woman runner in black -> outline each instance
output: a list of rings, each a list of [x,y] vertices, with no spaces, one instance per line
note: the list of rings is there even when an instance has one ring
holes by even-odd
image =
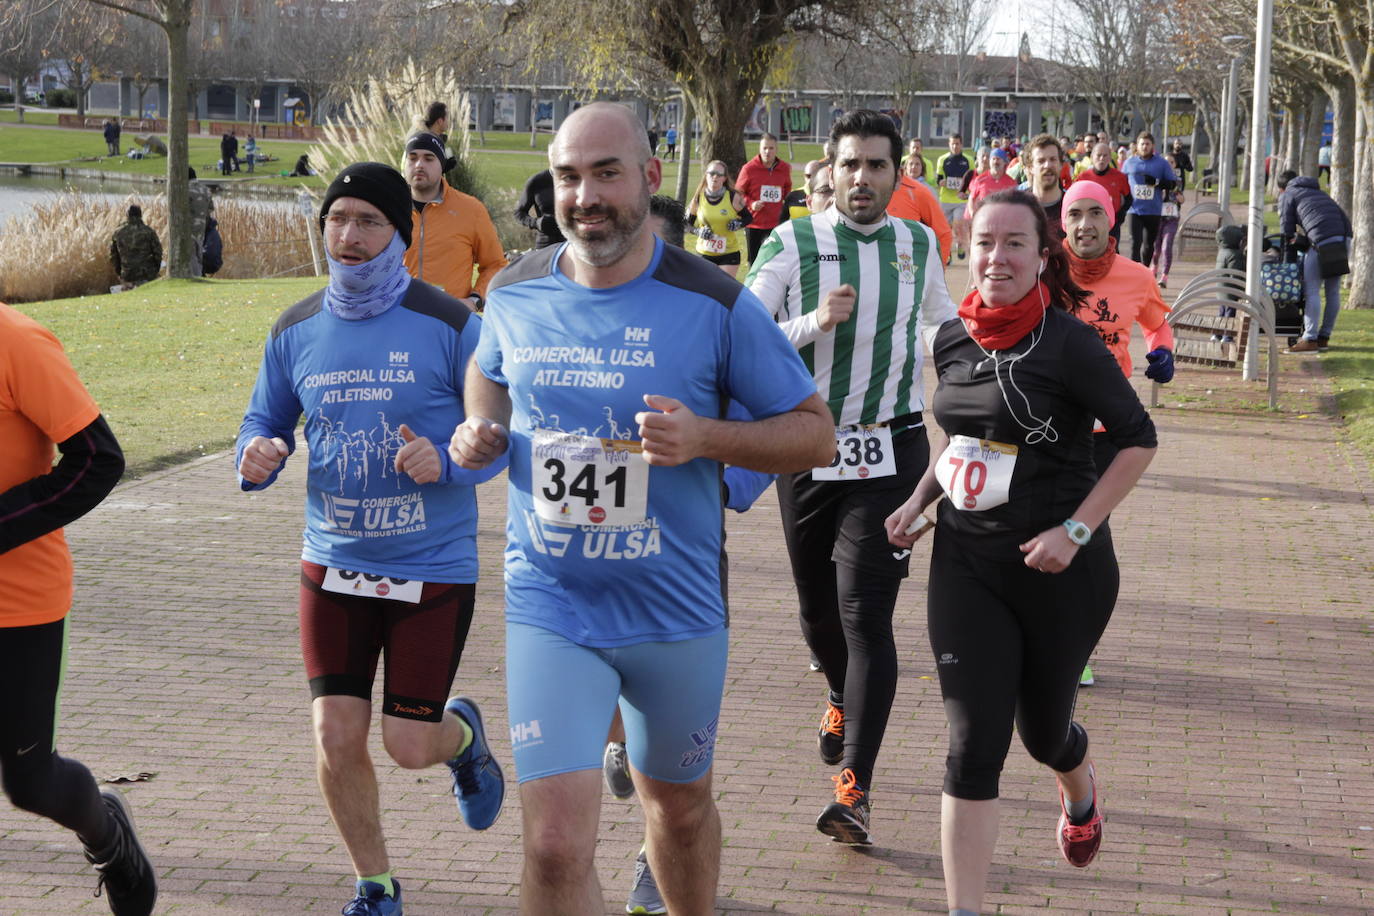
[[[1072,719],[1079,674],[1105,628],[1117,597],[1118,571],[1106,518],[1132,488],[1153,456],[1157,440],[1151,420],[1097,333],[1067,312],[1085,293],[1072,282],[1060,243],[1050,235],[1042,206],[1024,191],[1002,191],[984,199],[973,216],[971,272],[975,288],[938,333],[933,351],[939,382],[933,407],[942,433],[932,436],[931,464],[908,501],[885,521],[890,542],[908,549],[914,541],[922,510],[942,494],[930,567],[927,619],[950,730],[941,819],[941,846],[950,913],[978,913],[997,836],[999,779],[1014,725],[1030,755],[1055,771],[1060,791],[1059,847],[1066,860],[1080,868],[1091,862],[1100,844],[1103,827],[1085,729]],[[1099,480],[1093,466],[1093,418],[1101,418],[1120,453]]]

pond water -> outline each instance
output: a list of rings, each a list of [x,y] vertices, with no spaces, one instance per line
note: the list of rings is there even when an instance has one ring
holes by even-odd
[[[5,224],[12,216],[25,214],[36,204],[41,203],[64,191],[77,190],[98,199],[122,201],[131,194],[148,200],[162,194],[162,185],[148,182],[135,182],[119,179],[77,178],[62,178],[55,176],[25,176],[0,172],[0,231],[4,230]],[[292,201],[279,197],[254,197],[255,201],[286,207],[295,206]]]

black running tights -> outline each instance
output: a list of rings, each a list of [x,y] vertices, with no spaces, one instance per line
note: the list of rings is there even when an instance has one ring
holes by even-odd
[[[944,792],[958,799],[983,800],[997,798],[1001,771],[1010,746],[1013,725],[1033,759],[1063,773],[1080,766],[1087,753],[1087,733],[1072,720],[1079,678],[1113,611],[1119,584],[1118,566],[1106,526],[1096,532],[1090,549],[1079,551],[1066,571],[1051,575],[1028,568],[1018,559],[990,560],[973,553],[960,537],[944,529],[935,532],[928,589],[928,628],[950,730]]]
[[[846,715],[844,753],[841,766],[853,769],[859,785],[869,789],[896,690],[898,667],[892,624],[893,611],[902,579],[894,576],[879,576],[826,560],[814,564],[811,574],[804,577],[794,569],[800,602],[801,625],[805,639],[820,661],[831,689],[843,695]]]
[[[1130,220],[1132,243],[1131,259],[1148,267],[1151,265],[1156,242],[1159,234],[1162,217],[1158,215],[1145,215],[1130,213]]]
[[[113,824],[90,771],[80,762],[59,756],[55,750],[55,732],[65,653],[66,619],[34,626],[0,628],[0,643],[5,661],[0,667],[0,774],[6,796],[16,807],[44,816],[77,833],[89,848],[102,848],[108,844]]]

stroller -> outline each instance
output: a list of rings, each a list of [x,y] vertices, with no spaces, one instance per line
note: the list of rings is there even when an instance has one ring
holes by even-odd
[[[1303,250],[1297,245],[1284,245],[1280,235],[1265,236],[1264,254],[1260,269],[1262,284],[1274,303],[1276,336],[1287,337],[1288,346],[1293,346],[1302,332],[1304,296],[1303,287]]]

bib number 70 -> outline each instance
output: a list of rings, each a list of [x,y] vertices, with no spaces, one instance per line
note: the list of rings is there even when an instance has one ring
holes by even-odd
[[[962,511],[984,511],[1008,502],[1010,485],[1018,451],[1016,446],[964,436],[953,436],[936,464],[936,476],[952,505]]]

